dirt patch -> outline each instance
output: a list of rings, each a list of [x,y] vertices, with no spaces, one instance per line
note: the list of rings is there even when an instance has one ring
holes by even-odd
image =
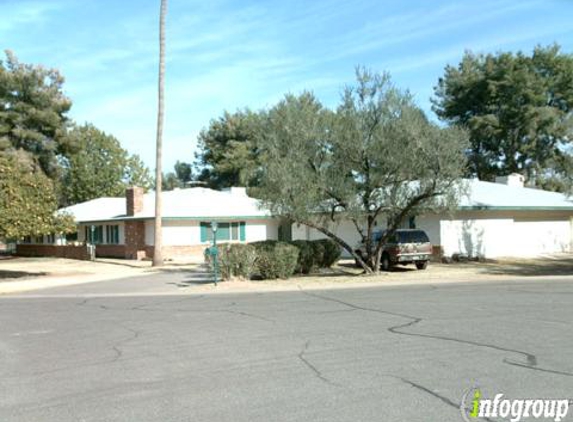
[[[518,276],[523,277],[554,276],[573,275],[573,256],[567,255],[560,255],[526,259],[514,259],[510,258],[480,262],[459,262],[447,264],[437,263],[431,263],[426,270],[417,270],[414,265],[402,266],[396,266],[389,272],[382,272],[376,275],[364,275],[362,269],[355,267],[354,262],[344,260],[331,269],[323,270],[319,273],[307,275],[296,275],[287,280],[241,281],[236,280],[222,283],[229,283],[228,288],[238,288],[242,290],[255,289],[259,286],[275,288],[298,286],[321,288],[331,286],[356,285],[415,283],[420,283],[492,280],[500,280]]]

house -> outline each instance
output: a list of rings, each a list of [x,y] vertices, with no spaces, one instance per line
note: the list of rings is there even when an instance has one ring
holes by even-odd
[[[164,258],[184,256],[202,257],[205,248],[211,244],[213,236],[211,222],[218,221],[217,240],[221,242],[251,242],[269,239],[278,239],[279,220],[271,216],[269,212],[258,207],[258,201],[247,196],[245,188],[231,188],[222,192],[200,187],[163,192],[162,233]],[[60,211],[69,212],[75,219],[78,225],[76,241],[80,243],[91,243],[96,245],[96,256],[133,259],[140,259],[153,256],[154,240],[154,214],[155,192],[145,194],[141,188],[134,187],[126,190],[126,198],[99,198],[65,208]],[[42,239],[31,239],[26,243],[58,243],[62,240],[46,236]],[[31,247],[27,246],[28,252],[32,254]]]
[[[524,187],[524,177],[518,174],[498,178],[495,183],[473,179],[467,180],[468,194],[462,198],[458,207],[452,214],[430,214],[419,216],[406,222],[407,227],[425,229],[433,245],[439,246],[444,256],[459,254],[474,257],[526,257],[552,253],[571,252],[573,239],[573,202],[563,194]],[[357,244],[360,240],[355,228],[350,222],[342,222],[334,230],[352,245]],[[303,226],[294,225],[292,232],[293,238],[302,239],[315,239],[325,237],[321,233]],[[382,218],[378,220],[378,226],[382,228],[386,225]]]
[[[461,201],[457,209],[451,214],[428,214],[409,219],[405,226],[421,228],[427,232],[432,242],[446,256],[457,254],[488,257],[512,256],[523,257],[549,253],[572,252],[573,202],[562,194],[523,187],[523,176],[511,175],[491,183],[475,179],[467,181],[468,193]],[[269,239],[302,239],[311,240],[325,237],[322,233],[299,224],[290,225],[259,206],[258,201],[248,196],[244,188],[232,188],[222,191],[197,187],[163,192],[163,254],[166,259],[181,256],[202,256],[204,250],[212,241],[211,222],[218,221],[217,240],[221,242],[251,242]],[[139,259],[153,255],[154,221],[154,193],[144,194],[141,188],[128,188],[125,198],[100,198],[63,209],[75,217],[78,224],[77,241],[96,244],[96,256]],[[344,220],[330,228],[352,246],[361,240],[352,223]],[[61,243],[61,239],[52,238],[32,239],[28,243]],[[377,222],[378,227],[384,228],[385,220],[381,217]]]

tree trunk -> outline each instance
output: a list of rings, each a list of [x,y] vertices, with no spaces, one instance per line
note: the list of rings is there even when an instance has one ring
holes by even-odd
[[[157,129],[156,138],[156,164],[155,187],[155,206],[154,245],[153,266],[163,266],[162,243],[162,143],[164,110],[164,88],[165,66],[165,19],[167,11],[167,0],[161,0],[159,38],[160,43],[159,64],[158,95]]]
[[[340,246],[350,253],[351,255],[364,271],[368,274],[372,274],[372,268],[364,260],[362,256],[358,255],[350,245],[342,239],[329,230],[325,228],[315,224],[309,221],[297,221],[300,223],[317,230],[324,234],[328,237],[334,241]]]

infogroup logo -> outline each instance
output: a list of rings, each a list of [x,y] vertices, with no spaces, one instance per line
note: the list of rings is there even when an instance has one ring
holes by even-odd
[[[470,389],[465,392],[461,400],[460,409],[463,420],[467,422],[473,422],[481,420],[486,420],[490,418],[508,418],[512,422],[519,422],[523,420],[552,420],[556,422],[562,421],[567,415],[571,404],[569,399],[512,399],[504,398],[504,393],[498,393],[493,396],[493,399],[484,398],[480,389],[476,387]]]

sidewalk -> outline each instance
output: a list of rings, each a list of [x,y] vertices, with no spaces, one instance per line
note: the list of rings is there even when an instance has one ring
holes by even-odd
[[[220,281],[218,286],[214,286],[211,272],[204,266],[183,261],[167,263],[164,267],[152,268],[150,261],[132,261],[113,259],[99,259],[94,262],[52,258],[20,258],[0,260],[0,295],[56,287],[130,278],[134,278],[133,282],[116,283],[109,289],[124,289],[126,294],[139,294],[143,286],[138,278],[158,274],[145,280],[145,291],[152,289],[154,294],[269,292],[287,291],[300,289],[309,290],[387,286],[430,285],[476,282],[496,282],[512,280],[548,281],[553,280],[571,280],[573,276],[573,256],[560,256],[525,260],[508,260],[484,263],[432,264],[424,272],[408,267],[397,267],[394,271],[371,276],[363,276],[351,263],[343,262],[336,268],[307,276],[295,276],[287,280],[242,280]]]
[[[94,261],[83,261],[59,258],[26,258],[14,257],[0,260],[0,295],[48,288],[119,279],[150,274],[156,271],[151,265],[151,261],[132,261],[116,259],[98,259]],[[191,268],[195,265],[182,261],[177,262],[168,262],[164,268]]]

